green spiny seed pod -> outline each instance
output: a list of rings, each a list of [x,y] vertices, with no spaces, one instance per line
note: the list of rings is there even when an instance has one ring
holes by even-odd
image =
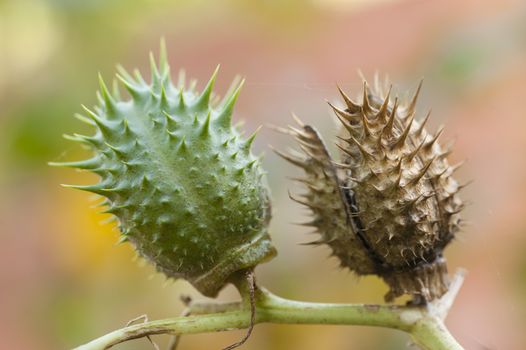
[[[151,55],[151,83],[147,83],[137,71],[133,77],[121,68],[117,77],[128,91],[131,99],[121,99],[117,89],[111,94],[100,78],[99,106],[92,111],[86,108],[87,116],[80,118],[96,128],[94,136],[75,135],[69,138],[87,145],[95,152],[92,158],[76,162],[51,164],[88,170],[100,176],[100,183],[88,186],[67,186],[96,193],[104,197],[105,212],[113,214],[118,220],[123,240],[131,242],[139,254],[155,265],[157,269],[169,277],[186,279],[206,296],[215,296],[234,272],[254,266],[273,257],[276,253],[267,231],[270,214],[269,196],[260,162],[250,151],[256,133],[245,140],[231,124],[233,109],[242,84],[235,85],[220,104],[210,102],[217,69],[201,94],[194,92],[193,87],[186,88],[182,78],[176,87],[171,81],[164,45],[162,43],[159,68]]]
[[[298,121],[300,128],[291,128],[287,132],[295,137],[304,153],[279,155],[305,170],[306,177],[299,180],[306,184],[308,190],[303,199],[294,199],[312,209],[314,220],[306,224],[315,227],[322,237],[312,244],[328,244],[339,259],[342,267],[347,267],[359,275],[376,274],[383,278],[391,289],[385,298],[388,302],[404,294],[408,294],[421,301],[430,301],[443,295],[448,289],[447,269],[443,251],[459,229],[460,223],[459,213],[464,206],[457,193],[462,187],[451,177],[457,166],[450,166],[445,158],[451,153],[437,142],[443,128],[431,136],[424,127],[429,115],[421,121],[415,121],[415,106],[421,84],[411,101],[405,102],[390,98],[391,88],[387,82],[381,86],[377,83],[373,91],[364,83],[362,103],[356,103],[340,90],[346,105],[345,109],[339,109],[331,105],[342,125],[341,142],[337,143],[341,158],[338,163],[334,162],[315,129]]]

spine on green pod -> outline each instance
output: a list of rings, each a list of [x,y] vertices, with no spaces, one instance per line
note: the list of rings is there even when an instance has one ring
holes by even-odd
[[[339,160],[334,162],[316,129],[297,120],[298,126],[285,131],[296,139],[303,152],[277,153],[304,170],[305,177],[300,179],[307,191],[299,198],[292,198],[312,209],[313,220],[305,224],[316,228],[321,238],[311,244],[328,244],[343,266],[360,275],[378,274],[391,289],[385,297],[388,302],[404,294],[412,295],[415,302],[427,302],[441,297],[448,290],[447,266],[442,253],[460,228],[460,211],[465,207],[457,194],[462,188],[452,176],[458,166],[449,165],[447,158],[451,151],[438,143],[442,128],[432,135],[425,128],[429,115],[418,121],[415,117],[415,107],[421,84],[411,100],[405,101],[392,97],[390,83],[376,83],[372,90],[365,81],[360,104],[354,101],[340,90],[346,107],[341,109],[331,105],[342,126],[338,138]]]
[[[111,93],[99,75],[100,91],[97,95],[99,104],[93,110],[83,107],[86,115],[77,117],[95,128],[95,134],[88,136],[75,134],[66,138],[88,146],[93,152],[92,158],[75,162],[50,164],[91,171],[101,177],[98,183],[86,186],[64,185],[103,196],[104,213],[114,214],[124,241],[129,241],[138,253],[168,277],[186,279],[205,296],[214,297],[235,272],[253,267],[272,258],[276,253],[267,230],[271,214],[269,192],[259,158],[252,154],[251,147],[256,133],[244,139],[232,124],[233,109],[243,82],[235,82],[222,101],[212,93],[218,68],[201,92],[195,92],[195,82],[187,86],[182,72],[177,83],[172,82],[164,42],[162,42],[158,66],[151,54],[151,82],[147,82],[136,69],[132,75],[119,66],[117,77],[130,98],[122,98],[116,83]]]

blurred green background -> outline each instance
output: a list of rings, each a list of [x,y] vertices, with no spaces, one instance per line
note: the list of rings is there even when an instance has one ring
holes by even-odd
[[[360,92],[359,68],[370,78],[376,69],[390,75],[402,92],[415,87],[419,77],[426,76],[419,114],[433,106],[432,128],[447,122],[444,139],[457,138],[453,162],[468,158],[468,164],[459,176],[462,182],[475,178],[475,182],[463,195],[473,203],[464,215],[471,223],[447,252],[451,271],[462,266],[470,272],[447,322],[452,332],[467,349],[524,349],[526,321],[526,156],[526,5],[523,0],[467,1],[402,1],[330,0],[291,1],[47,0],[2,0],[0,8],[0,349],[61,349],[75,346],[123,325],[144,312],[152,319],[175,316],[183,310],[178,296],[183,293],[199,296],[186,282],[169,282],[135,258],[129,245],[115,245],[117,234],[110,226],[99,223],[105,218],[90,207],[89,194],[61,188],[58,183],[90,183],[91,175],[46,167],[46,161],[79,159],[82,149],[61,138],[61,134],[87,130],[71,116],[80,110],[80,104],[94,105],[98,71],[110,81],[116,63],[147,72],[147,51],[157,52],[160,36],[166,37],[173,73],[182,67],[202,85],[219,62],[222,66],[217,87],[222,93],[237,73],[248,79],[239,100],[236,118],[245,120],[247,132],[262,124],[288,125],[291,111],[317,126],[328,140],[336,128],[324,99],[337,101],[336,82],[353,95]],[[256,150],[267,153],[265,160],[274,201],[273,237],[280,256],[257,269],[259,282],[282,296],[304,300],[335,302],[382,302],[387,287],[374,277],[360,278],[340,269],[324,247],[312,248],[298,245],[313,238],[292,222],[301,222],[307,212],[288,199],[287,189],[298,190],[286,177],[298,172],[269,151],[267,143],[284,149],[293,141],[264,128],[256,140]],[[404,349],[408,337],[395,331],[360,327],[294,326],[258,325],[245,349]],[[241,338],[242,331],[184,337],[180,349],[219,349]],[[118,349],[152,349],[145,339],[124,344]],[[221,301],[238,298],[230,286],[220,296]],[[164,347],[168,337],[154,337]]]

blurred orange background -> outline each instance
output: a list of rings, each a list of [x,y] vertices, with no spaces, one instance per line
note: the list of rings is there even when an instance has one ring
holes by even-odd
[[[462,196],[473,203],[463,216],[471,222],[446,254],[451,272],[462,266],[470,272],[446,323],[465,349],[523,349],[526,342],[526,136],[526,4],[521,0],[469,1],[376,0],[245,1],[93,0],[4,0],[0,5],[0,349],[69,349],[110,331],[145,313],[152,319],[171,317],[181,313],[180,293],[201,297],[184,281],[168,282],[137,258],[129,245],[115,245],[118,232],[100,222],[106,218],[96,213],[88,194],[61,188],[58,183],[88,183],[94,179],[89,174],[47,168],[46,161],[79,159],[81,148],[61,138],[61,134],[88,130],[71,116],[80,110],[80,104],[94,105],[98,70],[110,81],[116,62],[148,73],[148,50],[157,51],[161,35],[166,38],[173,73],[184,66],[188,76],[198,78],[201,87],[218,63],[222,64],[217,89],[222,93],[237,73],[247,78],[238,103],[236,118],[246,120],[245,129],[251,131],[261,124],[287,125],[292,111],[319,129],[328,141],[334,134],[335,124],[324,100],[337,101],[336,81],[353,96],[360,93],[359,67],[370,78],[376,69],[389,75],[401,92],[415,88],[420,77],[426,77],[419,107],[420,114],[433,107],[432,129],[446,122],[444,141],[453,137],[457,140],[452,162],[470,159],[459,175],[461,182],[476,179]],[[387,287],[375,277],[357,278],[338,267],[325,247],[312,248],[298,245],[311,239],[303,228],[291,224],[302,220],[307,212],[288,199],[287,190],[299,191],[286,177],[299,173],[268,150],[267,143],[283,149],[293,144],[292,140],[264,128],[256,140],[256,151],[266,152],[265,164],[273,194],[274,216],[271,231],[280,256],[257,269],[259,282],[281,296],[310,301],[382,303]],[[407,336],[396,331],[366,327],[258,325],[245,349],[406,349]],[[242,331],[184,337],[179,349],[219,349],[241,338]],[[123,345],[118,349],[153,349],[143,338]],[[237,299],[234,289],[228,286],[220,296],[221,301]],[[163,347],[169,337],[153,337]]]

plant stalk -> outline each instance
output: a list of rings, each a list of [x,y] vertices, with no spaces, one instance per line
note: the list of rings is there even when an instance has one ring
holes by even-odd
[[[410,333],[415,343],[427,350],[459,350],[463,349],[450,334],[440,318],[430,314],[429,309],[424,307],[384,305],[350,304],[338,304],[303,302],[288,300],[274,295],[264,289],[258,289],[256,303],[256,316],[255,323],[343,325],[360,325],[393,328]],[[140,338],[149,335],[164,334],[181,335],[213,332],[247,328],[250,323],[251,312],[244,304],[239,304],[239,310],[232,306],[232,311],[225,312],[173,318],[134,325],[117,330],[79,347],[74,350],[104,350],[128,340]]]

